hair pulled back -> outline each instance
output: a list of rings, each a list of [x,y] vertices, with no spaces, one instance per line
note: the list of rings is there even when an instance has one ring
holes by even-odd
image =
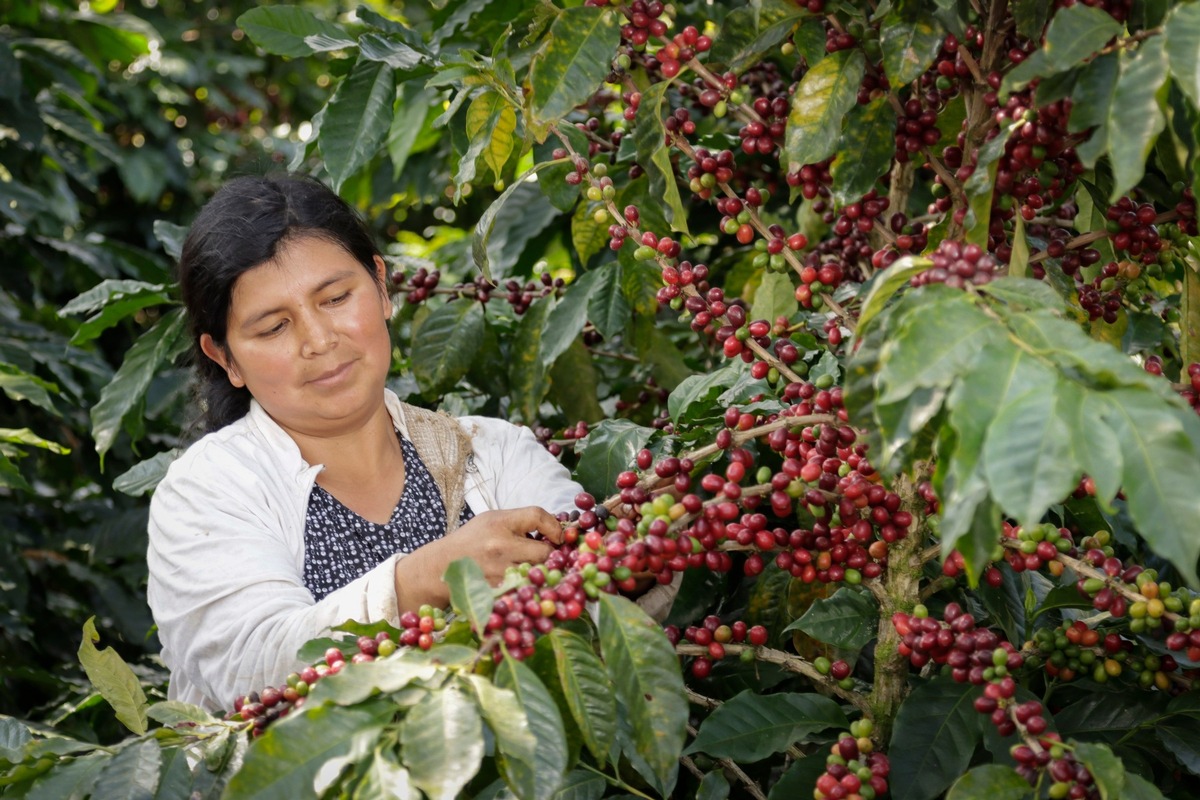
[[[380,254],[363,219],[354,209],[320,181],[301,175],[242,176],[226,183],[198,213],[183,244],[179,267],[181,292],[189,319],[200,413],[198,427],[204,432],[216,431],[248,413],[251,396],[247,389],[232,386],[223,368],[206,356],[200,348],[200,337],[207,333],[218,347],[226,349],[228,319],[233,289],[238,278],[245,272],[275,259],[285,243],[310,236],[342,247],[375,277],[374,257]]]

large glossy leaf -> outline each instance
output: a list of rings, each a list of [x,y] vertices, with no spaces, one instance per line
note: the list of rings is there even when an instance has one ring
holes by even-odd
[[[931,800],[941,794],[967,769],[980,734],[973,702],[981,689],[969,684],[957,684],[947,677],[940,677],[918,687],[905,699],[896,718],[889,749],[891,796],[896,800]]]
[[[1192,534],[1189,520],[1200,518],[1200,496],[1193,487],[1200,485],[1200,459],[1196,443],[1186,433],[1177,415],[1191,412],[1172,409],[1157,398],[1136,390],[1121,390],[1108,394],[1108,410],[1105,416],[1121,442],[1124,455],[1123,485],[1130,513],[1140,532],[1154,551],[1170,561],[1192,586],[1199,584],[1196,569],[1197,559],[1200,555],[1200,538]]]
[[[99,650],[94,645],[100,638],[95,628],[93,616],[84,623],[83,635],[78,652],[79,660],[92,684],[114,710],[118,719],[135,734],[142,734],[147,730],[146,697],[135,674],[115,650],[110,647]]]
[[[388,36],[376,33],[366,33],[359,37],[358,44],[362,58],[385,63],[396,70],[408,71],[414,69],[425,61],[427,56],[396,36]]]
[[[617,263],[602,268],[602,277],[598,278],[595,291],[590,294],[588,305],[588,318],[605,339],[612,339],[624,330],[630,319],[632,311],[622,287],[623,268]]]
[[[445,674],[438,676],[438,670],[434,665],[417,660],[414,653],[405,653],[405,657],[381,659],[366,663],[346,674],[340,673],[323,678],[312,690],[310,704],[332,703],[338,705],[351,706],[362,702],[376,693],[391,695],[390,701],[396,706],[412,705],[423,697],[422,685],[435,689],[445,680]],[[413,689],[399,694],[409,686]],[[322,651],[328,646],[322,644]]]
[[[512,342],[508,367],[509,384],[513,410],[519,418],[530,425],[537,419],[539,406],[548,389],[548,383],[541,351],[544,344],[544,326],[550,310],[555,302],[554,296],[550,295],[533,302],[522,317]]]
[[[864,287],[865,294],[855,332],[855,336],[860,336],[866,331],[869,324],[900,289],[908,283],[913,275],[932,266],[932,261],[912,256],[903,256],[885,270],[880,272]]]
[[[103,457],[116,439],[123,419],[141,401],[155,374],[187,348],[186,322],[181,310],[176,309],[165,315],[130,347],[121,366],[111,381],[102,391],[99,401],[91,409],[92,434],[97,452]]]
[[[150,800],[154,797],[159,783],[162,754],[159,744],[151,740],[133,742],[122,748],[102,769],[96,777],[91,796],[123,800]]]
[[[605,250],[609,241],[608,229],[610,220],[607,216],[598,223],[593,213],[601,207],[580,203],[576,207],[571,220],[571,243],[581,263],[587,265],[592,257]]]
[[[565,700],[586,746],[602,767],[616,732],[616,704],[604,666],[593,650],[591,644],[579,636],[561,628],[555,628],[549,636]]]
[[[618,14],[612,8],[578,7],[563,10],[553,22],[542,49],[537,54],[530,65],[530,108],[534,125],[544,125],[564,117],[593,94],[611,69],[611,61],[620,39]]]
[[[459,559],[451,563],[446,569],[443,579],[449,588],[451,604],[454,610],[468,619],[479,634],[483,634],[494,603],[493,593],[484,576],[482,569],[474,559],[468,557]]]
[[[819,752],[803,758],[798,759],[790,765],[780,778],[772,787],[768,796],[768,800],[797,800],[797,798],[806,798],[811,795],[816,781],[825,771],[826,764],[824,755]]]
[[[57,386],[28,373],[11,364],[0,363],[0,390],[11,399],[15,401],[26,400],[56,416],[61,416],[51,398],[51,393],[58,393]]]
[[[466,679],[474,692],[484,719],[495,737],[497,752],[502,764],[502,770],[515,793],[521,797],[533,797],[536,789],[535,780],[537,740],[530,728],[529,720],[515,693],[499,687],[486,678],[470,674]]]
[[[419,800],[423,796],[412,784],[407,770],[398,763],[394,751],[381,747],[375,751],[363,772],[362,778],[355,788],[351,796],[352,800]]]
[[[61,762],[40,778],[31,788],[24,800],[60,800],[86,797],[96,784],[96,779],[102,769],[111,762],[113,757],[106,753],[94,753],[65,762]]]
[[[1125,768],[1121,761],[1115,756],[1110,748],[1103,744],[1087,742],[1079,742],[1075,748],[1075,757],[1089,770],[1100,793],[1101,800],[1116,800],[1129,797],[1124,793],[1125,781]]]
[[[1116,494],[1119,488],[1123,466],[1123,457],[1121,444],[1111,427],[1103,422],[1104,400],[1099,394],[1086,391],[1074,383],[1059,381],[1058,386],[1058,417],[1069,429],[1068,437],[1072,446],[1074,459],[1080,468],[1094,481],[1096,497],[1103,503],[1108,503]]]
[[[761,281],[755,290],[749,315],[750,319],[763,319],[773,323],[777,317],[782,316],[790,319],[797,312],[798,304],[795,298],[795,288],[790,277],[786,274],[769,272],[764,274]]]
[[[681,200],[669,149],[666,143],[666,131],[662,120],[672,111],[666,97],[671,82],[664,81],[653,84],[645,90],[634,121],[635,128],[633,134],[638,163],[645,169],[649,184],[649,194],[661,205],[672,230],[687,232],[687,215]]]
[[[614,490],[617,474],[631,468],[637,452],[643,448],[653,433],[653,429],[641,426],[628,419],[607,419],[592,428],[588,436],[575,473],[576,478],[586,490],[598,497],[605,497]]]
[[[409,710],[400,727],[401,756],[413,783],[432,800],[452,800],[478,771],[484,754],[483,726],[478,708],[464,692],[454,684],[431,694]]]
[[[562,719],[553,698],[530,668],[517,660],[506,658],[496,667],[495,679],[496,685],[513,692],[528,718],[529,729],[537,739],[531,774],[518,775],[517,784],[532,784],[534,788],[533,797],[539,799],[552,797],[561,785],[567,765],[567,744]],[[507,770],[530,769],[520,762],[509,762]]]
[[[632,602],[622,597],[602,594],[599,599],[599,627],[602,655],[611,680],[628,713],[636,749],[657,778],[664,793],[669,795],[677,757],[684,740],[688,711],[678,659],[659,625]]]
[[[1165,749],[1177,758],[1182,765],[1194,775],[1200,776],[1200,743],[1193,733],[1200,721],[1200,696],[1195,691],[1175,697],[1168,706],[1167,711],[1170,716],[1155,726],[1155,733]]]
[[[921,386],[946,388],[978,355],[980,350],[991,342],[999,340],[1004,334],[1000,326],[972,303],[968,296],[958,290],[928,286],[906,296],[904,303],[924,309],[924,313],[910,314],[882,347],[881,354],[882,368],[878,378],[881,389],[878,403],[896,402]],[[938,289],[934,292],[920,293],[929,289]]]
[[[168,467],[180,453],[171,449],[160,453],[138,463],[114,479],[112,486],[114,490],[134,497],[142,495],[149,491],[153,490],[165,475]]]
[[[449,302],[434,309],[414,333],[411,352],[412,372],[425,395],[435,396],[450,390],[467,374],[483,340],[484,332],[484,317],[481,305],[468,299]]]
[[[893,88],[899,88],[915,80],[932,64],[940,49],[945,32],[941,25],[933,15],[923,10],[913,15],[905,14],[894,8],[884,18],[880,25],[880,44],[882,49],[884,70]]]
[[[784,154],[790,170],[795,171],[804,165],[823,161],[835,152],[841,134],[843,117],[854,106],[865,68],[865,57],[860,49],[852,48],[831,54],[812,66],[800,81],[792,98],[785,140]]]
[[[1047,29],[1043,49],[1048,67],[1056,72],[1076,66],[1105,45],[1108,41],[1124,32],[1124,27],[1103,9],[1083,4],[1077,4],[1054,14]]]
[[[1122,52],[1120,59],[1120,68],[1108,122],[1108,142],[1110,162],[1113,170],[1113,184],[1110,199],[1114,200],[1134,187],[1143,177],[1146,160],[1158,135],[1165,128],[1165,120],[1158,98],[1167,77],[1167,58],[1162,36],[1155,36],[1144,41],[1135,53]],[[1155,91],[1149,91],[1148,87],[1155,87]]]
[[[310,37],[316,37],[324,42],[341,41],[343,47],[352,47],[356,42],[338,25],[317,18],[310,12],[295,6],[260,6],[243,13],[237,20],[238,26],[248,34],[255,45],[272,54],[296,57],[309,56],[318,50],[309,41]]]
[[[601,800],[608,785],[605,779],[593,772],[582,769],[576,769],[567,775],[559,789],[553,796],[553,800]]]
[[[1055,383],[1027,392],[1001,407],[989,427],[982,454],[982,464],[993,498],[1027,530],[1036,525],[1050,506],[1059,502],[1077,486],[1081,471],[1075,459],[1070,430],[1058,414]]]
[[[386,63],[360,59],[339,86],[326,108],[319,135],[320,149],[335,192],[352,175],[365,165],[377,154],[388,135],[391,125],[395,95],[393,70]]]
[[[332,760],[352,755],[365,756],[378,738],[383,726],[394,715],[394,708],[382,699],[352,707],[324,706],[306,708],[303,713],[278,721],[247,751],[243,765],[230,780],[225,797],[229,800],[261,799],[314,796],[314,779],[322,767]],[[469,742],[457,742],[460,752],[469,748]]]
[[[740,74],[750,65],[758,62],[785,40],[799,22],[809,16],[795,5],[785,0],[761,0],[746,7],[733,8],[725,17],[721,26],[720,35],[715,38],[708,62],[724,64],[727,70]]]
[[[1191,3],[1177,5],[1172,9],[1165,26],[1165,46],[1168,59],[1170,72],[1177,85],[1187,96],[1194,106],[1200,106],[1200,6]]]
[[[549,367],[575,341],[587,322],[589,303],[592,297],[602,286],[616,282],[615,273],[620,267],[614,262],[583,274],[567,287],[561,299],[548,314],[544,336],[544,345],[541,352],[543,366]]]
[[[1111,110],[1119,72],[1120,60],[1117,53],[1109,53],[1098,57],[1083,67],[1077,80],[1072,95],[1073,103],[1068,125],[1070,132],[1077,133],[1094,128],[1092,135],[1078,145],[1077,151],[1080,161],[1090,169],[1108,149],[1108,131],[1106,123]]]
[[[955,782],[946,796],[946,800],[1025,800],[1030,794],[1031,786],[1011,768],[1000,764],[985,764],[974,768]]]
[[[548,167],[555,166],[557,162],[549,161],[536,164],[516,180],[485,210],[474,227],[472,246],[472,256],[475,264],[486,278],[492,279],[491,269],[492,257],[496,256],[499,273],[515,262],[528,239],[545,228],[553,218],[555,211],[544,198],[540,209],[531,201],[530,192],[541,197],[541,192],[527,181],[530,177]],[[507,223],[509,217],[516,219],[524,219],[531,223],[520,230],[507,224],[499,226],[500,234],[495,234],[498,220]],[[507,203],[515,194],[520,201],[512,205]],[[516,253],[507,252],[516,248]],[[522,233],[522,237],[513,234]]]
[[[891,165],[895,149],[896,113],[885,97],[878,97],[863,105],[854,105],[846,115],[845,127],[838,145],[839,154],[831,166],[834,200],[840,205],[855,202],[875,186],[878,179],[887,172]]]
[[[788,626],[787,630],[801,630],[819,641],[845,650],[857,652],[877,635],[878,619],[878,608],[868,593],[842,587],[832,597],[817,599],[803,616]]]
[[[673,421],[677,424],[689,420],[694,420],[717,412],[712,405],[723,391],[734,384],[740,377],[740,368],[736,365],[728,365],[706,374],[694,375],[686,379],[678,385],[668,398],[668,411]]]
[[[702,752],[717,758],[728,758],[740,763],[759,761],[792,745],[806,742],[811,736],[831,727],[845,727],[849,723],[839,705],[831,699],[815,694],[783,693],[764,695],[751,690],[746,690],[732,698],[711,713],[700,727],[697,736],[684,753]]]

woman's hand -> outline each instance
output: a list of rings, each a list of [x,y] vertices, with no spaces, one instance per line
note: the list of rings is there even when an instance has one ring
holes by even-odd
[[[398,613],[416,609],[423,604],[445,606],[449,599],[449,591],[442,579],[448,565],[459,558],[471,557],[479,564],[488,582],[494,586],[501,582],[507,568],[524,563],[541,563],[563,539],[561,524],[542,508],[532,507],[484,512],[445,536],[420,548],[396,562],[395,577]],[[529,533],[539,534],[540,538],[529,537]]]

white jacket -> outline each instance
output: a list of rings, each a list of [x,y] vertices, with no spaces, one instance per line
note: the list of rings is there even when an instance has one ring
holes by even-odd
[[[245,417],[200,439],[173,463],[152,497],[149,520],[148,597],[162,645],[162,659],[171,671],[169,697],[214,709],[228,709],[237,695],[281,684],[287,674],[303,665],[295,658],[301,645],[348,620],[398,622],[394,578],[395,556],[316,603],[303,582],[305,518],[309,496],[322,465],[307,465],[294,442],[255,401]],[[473,512],[536,505],[552,512],[574,509],[574,496],[581,490],[564,468],[541,447],[528,429],[486,417],[465,417],[458,420],[472,440],[474,459],[466,474],[466,501]],[[403,406],[389,390],[384,402],[398,429],[407,436]]]

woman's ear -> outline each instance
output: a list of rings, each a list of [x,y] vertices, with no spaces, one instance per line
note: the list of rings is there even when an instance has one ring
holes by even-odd
[[[220,366],[226,372],[231,384],[238,388],[244,388],[245,384],[235,363],[224,348],[216,344],[209,333],[201,334],[199,342],[202,351],[207,357]]]
[[[377,254],[374,258],[377,285],[379,286],[382,298],[382,303],[385,321],[390,321],[394,311],[391,298],[387,290],[389,277],[386,262]]]

